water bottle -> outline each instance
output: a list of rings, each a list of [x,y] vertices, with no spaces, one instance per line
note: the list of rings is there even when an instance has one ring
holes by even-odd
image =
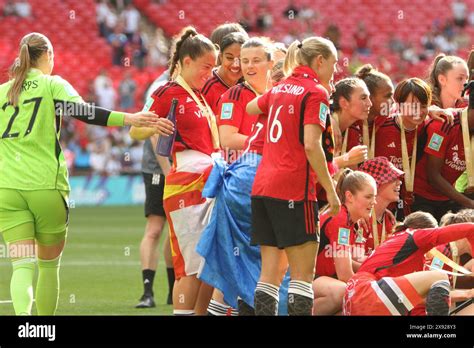
[[[177,98],[173,98],[172,100],[170,109],[168,113],[167,118],[169,120],[173,123],[174,127],[174,133],[168,136],[160,136],[159,141],[157,145],[156,152],[159,155],[166,157],[170,157],[172,149],[176,136],[176,109],[178,102]]]

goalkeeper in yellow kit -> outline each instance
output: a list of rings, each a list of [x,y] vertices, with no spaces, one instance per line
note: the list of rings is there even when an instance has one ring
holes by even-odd
[[[38,315],[53,315],[56,311],[59,292],[59,266],[67,232],[68,220],[68,194],[70,190],[66,162],[59,141],[62,116],[70,116],[90,124],[102,126],[136,126],[154,127],[159,134],[169,134],[172,130],[172,123],[149,112],[131,114],[112,111],[86,104],[69,83],[58,76],[50,76],[54,63],[53,47],[47,37],[38,33],[30,33],[21,39],[19,55],[11,69],[11,80],[0,86],[0,232],[8,245],[13,268],[10,289],[16,315],[30,315],[33,301],[33,279],[37,262],[38,276],[35,296]]]

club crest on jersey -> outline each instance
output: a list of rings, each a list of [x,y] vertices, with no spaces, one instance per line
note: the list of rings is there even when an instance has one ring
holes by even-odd
[[[435,132],[432,136],[428,145],[428,149],[429,148],[435,151],[439,151],[441,147],[444,140],[444,137],[436,133]]]
[[[326,124],[326,120],[328,111],[328,106],[326,104],[322,103],[320,104],[319,117],[319,118],[322,123],[322,124]]]
[[[234,104],[232,103],[223,103],[221,110],[221,120],[228,120],[232,119],[233,109]]]
[[[438,258],[436,257],[434,257],[431,264],[431,268],[438,269],[442,269],[444,265],[444,262]]]
[[[341,228],[343,227],[339,228],[338,237],[338,244],[340,245],[344,245],[348,246],[350,245],[349,240],[350,234],[350,230],[346,228]]]

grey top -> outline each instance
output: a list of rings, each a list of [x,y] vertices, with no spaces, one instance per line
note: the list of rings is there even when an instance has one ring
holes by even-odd
[[[150,139],[146,139],[144,143],[143,151],[142,164],[142,172],[150,174],[163,174],[163,172],[156,158],[155,152],[151,143]]]
[[[163,174],[163,171],[157,161],[155,151],[149,138],[144,143],[143,151],[142,164],[142,172],[150,174]],[[163,85],[168,82],[169,78],[169,71],[167,70],[157,78],[152,84],[146,93],[147,100],[151,95],[159,86]]]

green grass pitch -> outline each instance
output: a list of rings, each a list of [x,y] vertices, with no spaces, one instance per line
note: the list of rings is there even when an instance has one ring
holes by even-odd
[[[62,258],[60,274],[61,289],[57,315],[172,315],[172,306],[166,304],[168,285],[164,261],[162,253],[163,235],[161,239],[159,249],[159,261],[154,286],[156,309],[134,309],[143,292],[139,251],[139,245],[144,232],[145,222],[142,206],[128,206],[126,207],[79,207],[71,210],[67,243]],[[11,265],[9,259],[0,257],[0,315],[14,315],[13,307],[10,301],[9,286],[11,272]]]

